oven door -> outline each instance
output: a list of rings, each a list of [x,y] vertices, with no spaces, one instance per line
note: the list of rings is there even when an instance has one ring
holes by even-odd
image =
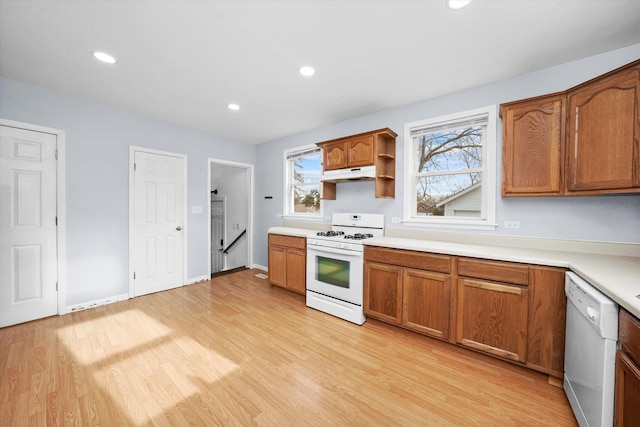
[[[363,297],[363,252],[312,245],[307,245],[307,289],[321,294],[339,299],[357,305],[362,305]]]

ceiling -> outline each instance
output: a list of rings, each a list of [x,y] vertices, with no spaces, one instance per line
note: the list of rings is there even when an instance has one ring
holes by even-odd
[[[312,1],[228,1],[62,0],[56,1],[0,0],[0,75],[215,134],[234,141],[255,144],[373,112],[407,104],[556,65],[640,42],[640,0],[551,1],[527,0],[477,0],[461,11],[447,10],[444,0]],[[106,51],[117,58],[117,64],[107,66],[93,58],[92,51]],[[314,66],[317,72],[314,77],[302,77],[297,70],[304,65]],[[240,104],[240,111],[227,110],[228,103]]]

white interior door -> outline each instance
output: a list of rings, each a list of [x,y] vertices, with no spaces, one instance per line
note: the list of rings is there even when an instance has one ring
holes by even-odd
[[[57,314],[58,299],[57,295],[56,202],[56,135],[0,125],[0,327],[11,325]]]
[[[134,287],[134,297],[173,288],[183,285],[184,257],[184,216],[186,199],[185,194],[185,159],[181,157],[140,151],[135,151],[134,158],[134,222],[135,234]]]

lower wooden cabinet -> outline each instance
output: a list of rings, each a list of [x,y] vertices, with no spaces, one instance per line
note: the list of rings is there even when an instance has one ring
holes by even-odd
[[[367,316],[520,364],[561,379],[564,371],[564,350],[566,311],[566,298],[564,294],[565,269],[509,262],[471,258],[370,246],[365,245],[364,284],[364,311]]]
[[[376,263],[365,262],[364,271],[364,303],[363,310],[366,315],[391,323],[400,324],[402,313],[402,273],[403,269],[400,267]]]
[[[368,316],[404,327],[411,330],[448,341],[450,334],[450,312],[451,296],[450,259],[448,255],[433,254],[384,248],[375,248],[365,247],[364,288],[364,313]]]
[[[451,290],[450,276],[445,274],[413,269],[405,269],[403,277],[403,307],[402,324],[409,329],[439,338],[447,340],[449,336]]]
[[[365,262],[364,313],[368,316],[391,323],[403,326],[411,330],[447,340],[449,333],[450,277],[445,274],[370,262]]]
[[[457,342],[461,345],[483,351],[497,356],[524,363],[527,355],[528,317],[528,289],[522,286],[471,279],[461,278],[458,282],[458,303]]]
[[[640,426],[640,325],[640,321],[624,310],[620,310],[619,337],[621,347],[616,356],[616,366],[615,407],[614,418],[615,426],[622,427]]]
[[[306,292],[306,238],[302,237],[269,234],[268,259],[268,270],[270,283],[304,295]]]

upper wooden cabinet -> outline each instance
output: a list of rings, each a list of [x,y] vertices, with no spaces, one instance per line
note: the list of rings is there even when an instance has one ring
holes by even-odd
[[[551,95],[501,105],[500,113],[503,120],[503,173],[502,196],[536,195],[541,196],[562,195],[562,144],[564,132],[565,112],[565,94],[553,94]]]
[[[635,67],[627,68],[605,77],[591,81],[568,92],[568,105],[569,117],[567,129],[567,193],[577,194],[584,192],[597,193],[604,192],[623,192],[640,191],[640,141],[640,113],[639,109],[640,89],[640,61]]]
[[[323,164],[324,170],[331,170],[373,165],[374,163],[374,139],[373,135],[366,135],[362,136],[358,136],[335,142],[322,144],[323,154]]]
[[[500,111],[503,122],[503,174],[502,197],[573,195],[640,192],[640,61],[636,61],[564,92],[503,104]]]
[[[375,198],[395,198],[395,146],[397,134],[389,128],[377,130],[318,143],[316,145],[322,148],[323,156],[323,170],[328,171],[370,166],[375,167],[375,177],[370,179],[375,180]],[[322,199],[336,199],[336,182],[328,182],[324,181],[322,187]]]

